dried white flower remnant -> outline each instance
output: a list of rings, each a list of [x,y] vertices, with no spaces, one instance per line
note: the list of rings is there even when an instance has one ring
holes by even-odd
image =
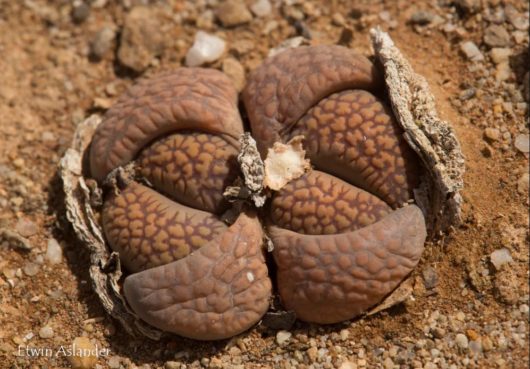
[[[267,157],[264,162],[265,166],[265,171],[264,186],[276,191],[279,190],[292,180],[300,177],[311,168],[309,160],[305,158],[305,151],[302,146],[303,136],[295,136],[286,144],[278,142],[274,143],[273,147],[269,149]]]

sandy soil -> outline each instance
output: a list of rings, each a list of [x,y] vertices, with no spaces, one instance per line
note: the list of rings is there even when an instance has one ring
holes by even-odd
[[[521,152],[513,143],[528,141],[528,7],[525,1],[474,0],[452,1],[273,1],[272,13],[226,28],[212,13],[219,1],[95,1],[83,8],[80,1],[0,0],[0,257],[0,368],[69,368],[69,362],[57,352],[82,335],[110,352],[97,360],[98,368],[234,368],[298,368],[528,368],[528,175],[528,153]],[[58,161],[68,146],[77,124],[92,113],[102,113],[137,78],[180,66],[199,28],[223,38],[228,44],[224,55],[210,66],[220,69],[225,58],[234,58],[249,72],[263,60],[269,49],[285,39],[302,34],[310,37],[313,44],[342,42],[369,55],[368,29],[377,25],[387,30],[418,72],[426,77],[435,95],[440,115],[454,125],[466,157],[464,224],[428,246],[415,273],[414,299],[370,317],[331,326],[318,326],[298,322],[287,332],[277,332],[261,325],[230,341],[199,343],[177,337],[159,342],[130,337],[104,312],[91,288],[87,268],[88,256],[64,221],[61,183],[56,173]],[[140,21],[127,24],[125,19],[137,3],[148,3],[147,17],[156,21],[146,29],[158,35],[147,43],[148,35],[126,40],[127,28],[139,27]],[[492,251],[505,248],[513,259],[498,269],[491,262]],[[62,261],[53,265],[46,256],[47,249],[56,239],[63,250]],[[483,58],[462,53],[462,42],[473,41]],[[133,69],[119,50],[128,46],[135,52]],[[52,352],[29,355],[25,348],[49,348]],[[508,49],[503,60],[492,47]],[[107,40],[100,32],[107,26]],[[13,240],[21,235],[23,244]]]

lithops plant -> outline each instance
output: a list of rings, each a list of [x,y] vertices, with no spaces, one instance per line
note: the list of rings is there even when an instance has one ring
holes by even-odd
[[[123,288],[126,299],[138,316],[155,327],[184,336],[203,340],[227,338],[242,332],[257,322],[268,308],[271,286],[262,250],[262,228],[255,215],[244,211],[229,228],[218,217],[226,205],[222,196],[224,188],[234,180],[238,137],[244,132],[237,106],[237,93],[228,78],[217,70],[194,68],[183,68],[141,82],[131,88],[106,114],[94,134],[89,155],[91,175],[101,183],[113,171],[136,159],[132,178],[117,178],[119,184],[106,194],[102,211],[102,227],[111,248],[119,253],[121,261],[131,274],[125,278]],[[139,183],[134,177],[142,178],[146,183]]]
[[[318,169],[290,183],[273,196],[271,207],[272,224],[267,228],[275,248],[273,252],[278,269],[277,283],[282,303],[300,319],[321,323],[333,323],[352,318],[381,300],[396,287],[418,262],[424,247],[426,232],[423,214],[416,206],[410,205],[396,211],[412,198],[412,191],[417,186],[420,173],[418,159],[407,145],[390,109],[383,100],[382,76],[369,60],[347,48],[331,45],[288,49],[266,60],[250,77],[243,96],[253,134],[263,155],[277,141],[286,142],[295,136],[302,135],[306,138],[306,149],[313,165]]]
[[[264,254],[264,237],[271,240],[276,283],[282,306],[304,321],[330,324],[359,316],[391,293],[418,263],[427,234],[431,238],[458,222],[463,162],[458,143],[449,125],[437,118],[431,96],[423,79],[415,74],[385,33],[375,30],[372,34],[379,66],[351,50],[336,46],[301,47],[287,50],[267,59],[250,75],[242,96],[252,132],[263,159],[274,144],[293,142],[303,136],[303,145],[313,168],[272,191],[261,193],[263,169],[259,154],[245,130],[238,109],[238,95],[226,76],[216,70],[185,68],[144,80],[131,88],[102,118],[91,117],[78,127],[73,144],[61,162],[68,217],[78,235],[91,252],[90,271],[94,288],[105,309],[131,333],[159,339],[163,331],[201,340],[222,339],[241,333],[259,321],[267,310],[273,293]],[[255,199],[235,208],[223,198],[223,193]],[[231,223],[224,222],[225,214],[237,215]],[[271,197],[262,209],[258,209],[266,195]],[[128,271],[122,279],[121,264]]]

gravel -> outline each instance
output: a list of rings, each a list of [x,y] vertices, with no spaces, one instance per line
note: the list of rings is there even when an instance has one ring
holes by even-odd
[[[17,233],[10,230],[6,228],[0,228],[0,245],[8,246],[13,248],[22,250],[27,251],[31,250],[33,246],[32,245],[27,238],[23,237]]]
[[[422,270],[422,276],[424,281],[424,285],[426,289],[431,289],[435,288],[438,283],[438,279],[437,274],[435,269],[429,266]]]
[[[98,60],[102,59],[111,49],[113,45],[115,38],[115,31],[112,27],[108,26],[104,26],[96,33],[90,45],[90,54]]]
[[[281,330],[282,331],[278,331],[276,335],[276,341],[278,345],[281,345],[289,341],[292,335],[292,333],[287,331]]]
[[[17,232],[23,237],[30,237],[34,235],[38,232],[38,228],[36,224],[30,220],[26,218],[23,218],[19,219],[15,226],[16,233]]]
[[[202,31],[198,31],[195,36],[195,40],[192,46],[188,51],[185,62],[188,67],[200,66],[206,63],[209,63],[219,59],[224,52],[226,45],[225,41],[219,37],[207,33]]]
[[[215,13],[217,17],[220,21],[223,26],[227,27],[231,27],[241,25],[250,22],[252,19],[252,15],[248,9],[245,3],[241,0],[227,0],[220,3],[216,8]]]
[[[501,269],[503,265],[513,262],[513,260],[509,250],[505,248],[500,249],[496,250],[490,254],[490,260],[491,262],[497,270]]]
[[[73,7],[72,14],[72,20],[76,23],[82,23],[89,17],[90,13],[90,6],[84,2],[79,3]]]
[[[529,153],[530,139],[529,135],[527,134],[520,134],[516,136],[514,143],[515,148],[519,151],[523,153]]]
[[[484,130],[484,135],[488,140],[493,141],[499,141],[501,138],[501,133],[499,129],[489,127]]]
[[[513,5],[507,4],[505,8],[505,14],[508,22],[512,24],[515,29],[522,31],[527,31],[529,27],[529,20],[528,13],[523,14],[518,11]]]
[[[530,175],[527,173],[525,173],[518,179],[517,184],[517,190],[521,195],[525,195],[528,193],[529,189]]]
[[[493,62],[496,64],[504,63],[509,61],[509,58],[513,53],[512,49],[508,48],[492,48],[490,52],[490,56]]]
[[[496,66],[495,73],[495,80],[498,82],[506,81],[507,80],[511,77],[512,73],[512,71],[508,62],[502,62]]]
[[[52,328],[49,326],[43,326],[39,331],[39,337],[46,339],[52,338],[54,336],[54,332]]]
[[[62,260],[62,249],[60,245],[56,239],[52,238],[50,238],[47,243],[47,248],[45,256],[47,262],[52,265],[59,264]]]
[[[180,362],[170,361],[169,361],[164,364],[164,369],[180,369],[181,367],[181,366]]]
[[[481,0],[455,0],[454,3],[458,8],[468,15],[477,13],[481,8],[482,7],[481,2]]]
[[[463,349],[467,349],[469,344],[468,339],[465,334],[460,333],[455,336],[455,342],[458,346],[459,348]]]
[[[157,11],[153,8],[139,6],[133,8],[126,16],[120,39],[120,45],[117,56],[122,65],[131,69],[136,72],[143,72],[152,62],[154,58],[161,54],[165,46],[164,33],[160,31],[162,20]]]
[[[73,341],[70,347],[72,349],[81,350],[88,353],[87,355],[68,355],[66,356],[72,367],[76,369],[89,369],[94,367],[98,361],[97,353],[95,345],[91,342],[89,338],[85,337],[76,337]]]
[[[491,25],[485,29],[484,40],[485,44],[491,47],[506,47],[510,45],[510,35],[504,27],[499,25]]]
[[[480,50],[474,42],[470,41],[465,41],[460,45],[460,49],[469,60],[477,62],[478,61],[483,61],[484,57]]]
[[[268,16],[271,12],[272,10],[272,6],[269,0],[256,0],[250,7],[250,11],[258,17],[264,17]]]
[[[435,16],[436,15],[432,13],[427,11],[417,11],[412,14],[410,21],[412,24],[425,25],[431,23]]]
[[[110,369],[119,369],[120,367],[120,358],[116,356],[111,356],[110,358],[109,356],[107,363]]]
[[[23,268],[23,272],[28,276],[32,277],[38,274],[40,267],[38,264],[30,262],[27,262]]]

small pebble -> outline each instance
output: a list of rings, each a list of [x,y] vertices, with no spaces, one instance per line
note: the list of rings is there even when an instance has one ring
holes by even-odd
[[[29,262],[23,268],[24,273],[28,276],[35,276],[39,271],[39,265],[35,263]]]
[[[358,367],[356,363],[349,361],[345,361],[340,365],[339,369],[357,369]]]
[[[436,327],[432,329],[431,332],[434,337],[439,339],[444,338],[446,334],[446,330],[442,328],[438,327]]]
[[[52,328],[48,326],[43,326],[39,331],[39,336],[44,339],[52,338],[54,336],[54,332]]]
[[[250,6],[250,10],[258,17],[264,17],[270,14],[272,10],[272,6],[269,0],[258,0]]]
[[[296,20],[293,24],[298,35],[299,35],[306,39],[312,39],[312,36],[311,31],[307,23],[302,20]]]
[[[74,22],[79,24],[83,22],[87,19],[90,14],[90,6],[88,5],[84,2],[81,2],[77,5],[75,5],[72,11],[72,18]]]
[[[470,341],[469,343],[469,347],[470,351],[476,355],[478,355],[482,353],[483,349],[481,341]]]
[[[501,139],[501,134],[499,129],[489,127],[484,130],[484,136],[491,141],[499,141],[500,137]]]
[[[501,249],[496,250],[490,254],[490,260],[496,269],[497,270],[499,270],[503,265],[514,261],[513,260],[511,256],[509,249],[503,248]]]
[[[92,342],[86,337],[78,337],[73,340],[71,347],[73,354],[66,356],[71,365],[73,369],[88,369],[93,368],[96,363],[97,363],[96,348]],[[88,353],[89,354],[81,355],[84,353]]]
[[[529,20],[528,15],[524,15],[519,12],[513,5],[507,4],[505,8],[505,14],[509,22],[517,29],[521,31],[527,31],[529,27]]]
[[[214,26],[215,15],[212,9],[208,9],[201,13],[196,19],[196,24],[197,28],[204,30],[209,30],[215,27]]]
[[[227,0],[220,3],[215,10],[215,14],[222,24],[222,25],[226,27],[230,27],[239,25],[250,22],[252,19],[252,15],[245,4],[242,0]]]
[[[164,369],[179,369],[181,368],[181,364],[180,362],[172,361],[167,361],[164,365]]]
[[[467,349],[468,347],[468,338],[463,334],[460,333],[456,335],[455,340],[456,344],[462,349]]]
[[[520,134],[516,136],[514,143],[515,148],[521,152],[524,153],[529,153],[530,139],[529,135],[527,134]]]
[[[310,347],[306,352],[308,357],[310,361],[311,362],[315,362],[317,359],[318,355],[318,351],[317,347]]]
[[[466,318],[465,313],[461,311],[458,311],[455,316],[456,319],[460,321],[464,321]]]
[[[524,173],[519,179],[517,183],[517,190],[521,195],[525,195],[529,190],[530,177],[529,173]]]
[[[60,245],[56,239],[52,238],[51,237],[48,241],[47,245],[47,249],[45,257],[48,262],[52,265],[60,263],[62,260],[62,249]]]
[[[391,21],[392,17],[390,13],[390,12],[385,10],[378,13],[378,16],[383,22],[388,23]]]
[[[216,36],[208,34],[202,31],[198,31],[196,34],[194,43],[187,53],[185,62],[187,66],[191,67],[198,66],[215,61],[222,55],[225,49],[225,41],[222,39]]]
[[[212,357],[209,364],[209,368],[216,369],[223,369],[224,367],[224,365],[223,360],[217,357]]]
[[[485,60],[483,55],[479,49],[476,44],[471,41],[467,41],[460,44],[460,46],[461,50],[468,59],[472,61],[481,61]]]
[[[474,341],[478,340],[480,336],[479,335],[476,331],[472,329],[468,329],[466,332],[467,337],[471,340]]]
[[[119,357],[115,356],[110,356],[112,357],[109,357],[107,362],[109,367],[109,368],[114,369],[119,369],[120,367],[120,361],[121,361]]]
[[[510,35],[503,26],[494,24],[487,27],[484,33],[484,40],[485,44],[491,47],[505,47],[510,45]]]
[[[512,49],[508,48],[492,48],[490,52],[490,55],[492,60],[495,64],[499,64],[505,62],[509,62],[509,57],[513,54]]]
[[[34,235],[37,233],[38,229],[36,224],[30,220],[26,218],[22,218],[20,219],[19,219],[15,226],[15,229],[17,233],[24,237],[29,237]]]
[[[293,21],[297,21],[296,20],[300,21],[304,19],[305,18],[305,14],[302,10],[295,7],[285,5],[285,6],[282,7],[282,10],[284,17]]]
[[[432,289],[437,286],[438,278],[435,269],[429,266],[427,266],[422,272],[422,276],[424,281],[424,285],[426,289]]]
[[[332,23],[336,26],[344,26],[346,22],[344,16],[340,13],[334,13],[332,16]]]
[[[469,88],[467,89],[462,91],[459,95],[459,99],[463,101],[469,100],[469,99],[473,98],[476,94],[476,89],[474,88]]]
[[[491,339],[487,336],[482,339],[482,346],[484,351],[489,351],[493,349],[493,343]]]
[[[495,78],[497,82],[500,82],[508,80],[511,77],[512,71],[508,62],[502,62],[497,65],[495,71]]]
[[[125,18],[123,28],[122,28],[117,56],[120,63],[138,73],[142,72],[149,67],[155,58],[161,54],[165,46],[165,33],[160,31],[162,19],[154,7],[137,6],[132,8]]]
[[[349,330],[345,329],[342,329],[340,332],[340,337],[342,341],[346,341],[349,337]]]
[[[278,345],[281,345],[289,341],[292,335],[290,332],[283,330],[281,330],[277,332],[276,337],[276,341]]]
[[[99,60],[103,58],[106,53],[110,50],[113,44],[115,37],[115,33],[114,29],[108,26],[105,26],[97,32],[92,41],[90,45],[90,52],[93,57]]]
[[[457,7],[465,13],[469,14],[473,14],[478,12],[481,8],[482,7],[481,2],[481,0],[455,0],[454,3]]]
[[[394,368],[394,364],[393,360],[389,357],[388,357],[383,361],[383,365],[385,369],[392,369]]]
[[[16,270],[14,269],[8,268],[4,268],[2,272],[7,279],[11,279],[15,278],[16,274],[15,276]]]
[[[51,142],[56,140],[56,138],[53,132],[49,131],[43,131],[41,135],[41,140],[45,142]]]
[[[17,159],[13,160],[13,164],[17,169],[21,169],[25,166],[25,162],[23,158],[15,158]]]
[[[515,43],[519,45],[524,43],[528,44],[528,38],[529,36],[527,32],[520,31],[516,31],[512,33],[513,38],[515,42]]]
[[[18,196],[11,198],[11,202],[15,208],[19,208],[24,203],[24,199],[22,197]]]
[[[412,14],[412,15],[410,19],[410,22],[414,24],[422,25],[426,25],[430,23],[431,23],[434,18],[434,14],[430,12],[426,11],[417,11]]]

